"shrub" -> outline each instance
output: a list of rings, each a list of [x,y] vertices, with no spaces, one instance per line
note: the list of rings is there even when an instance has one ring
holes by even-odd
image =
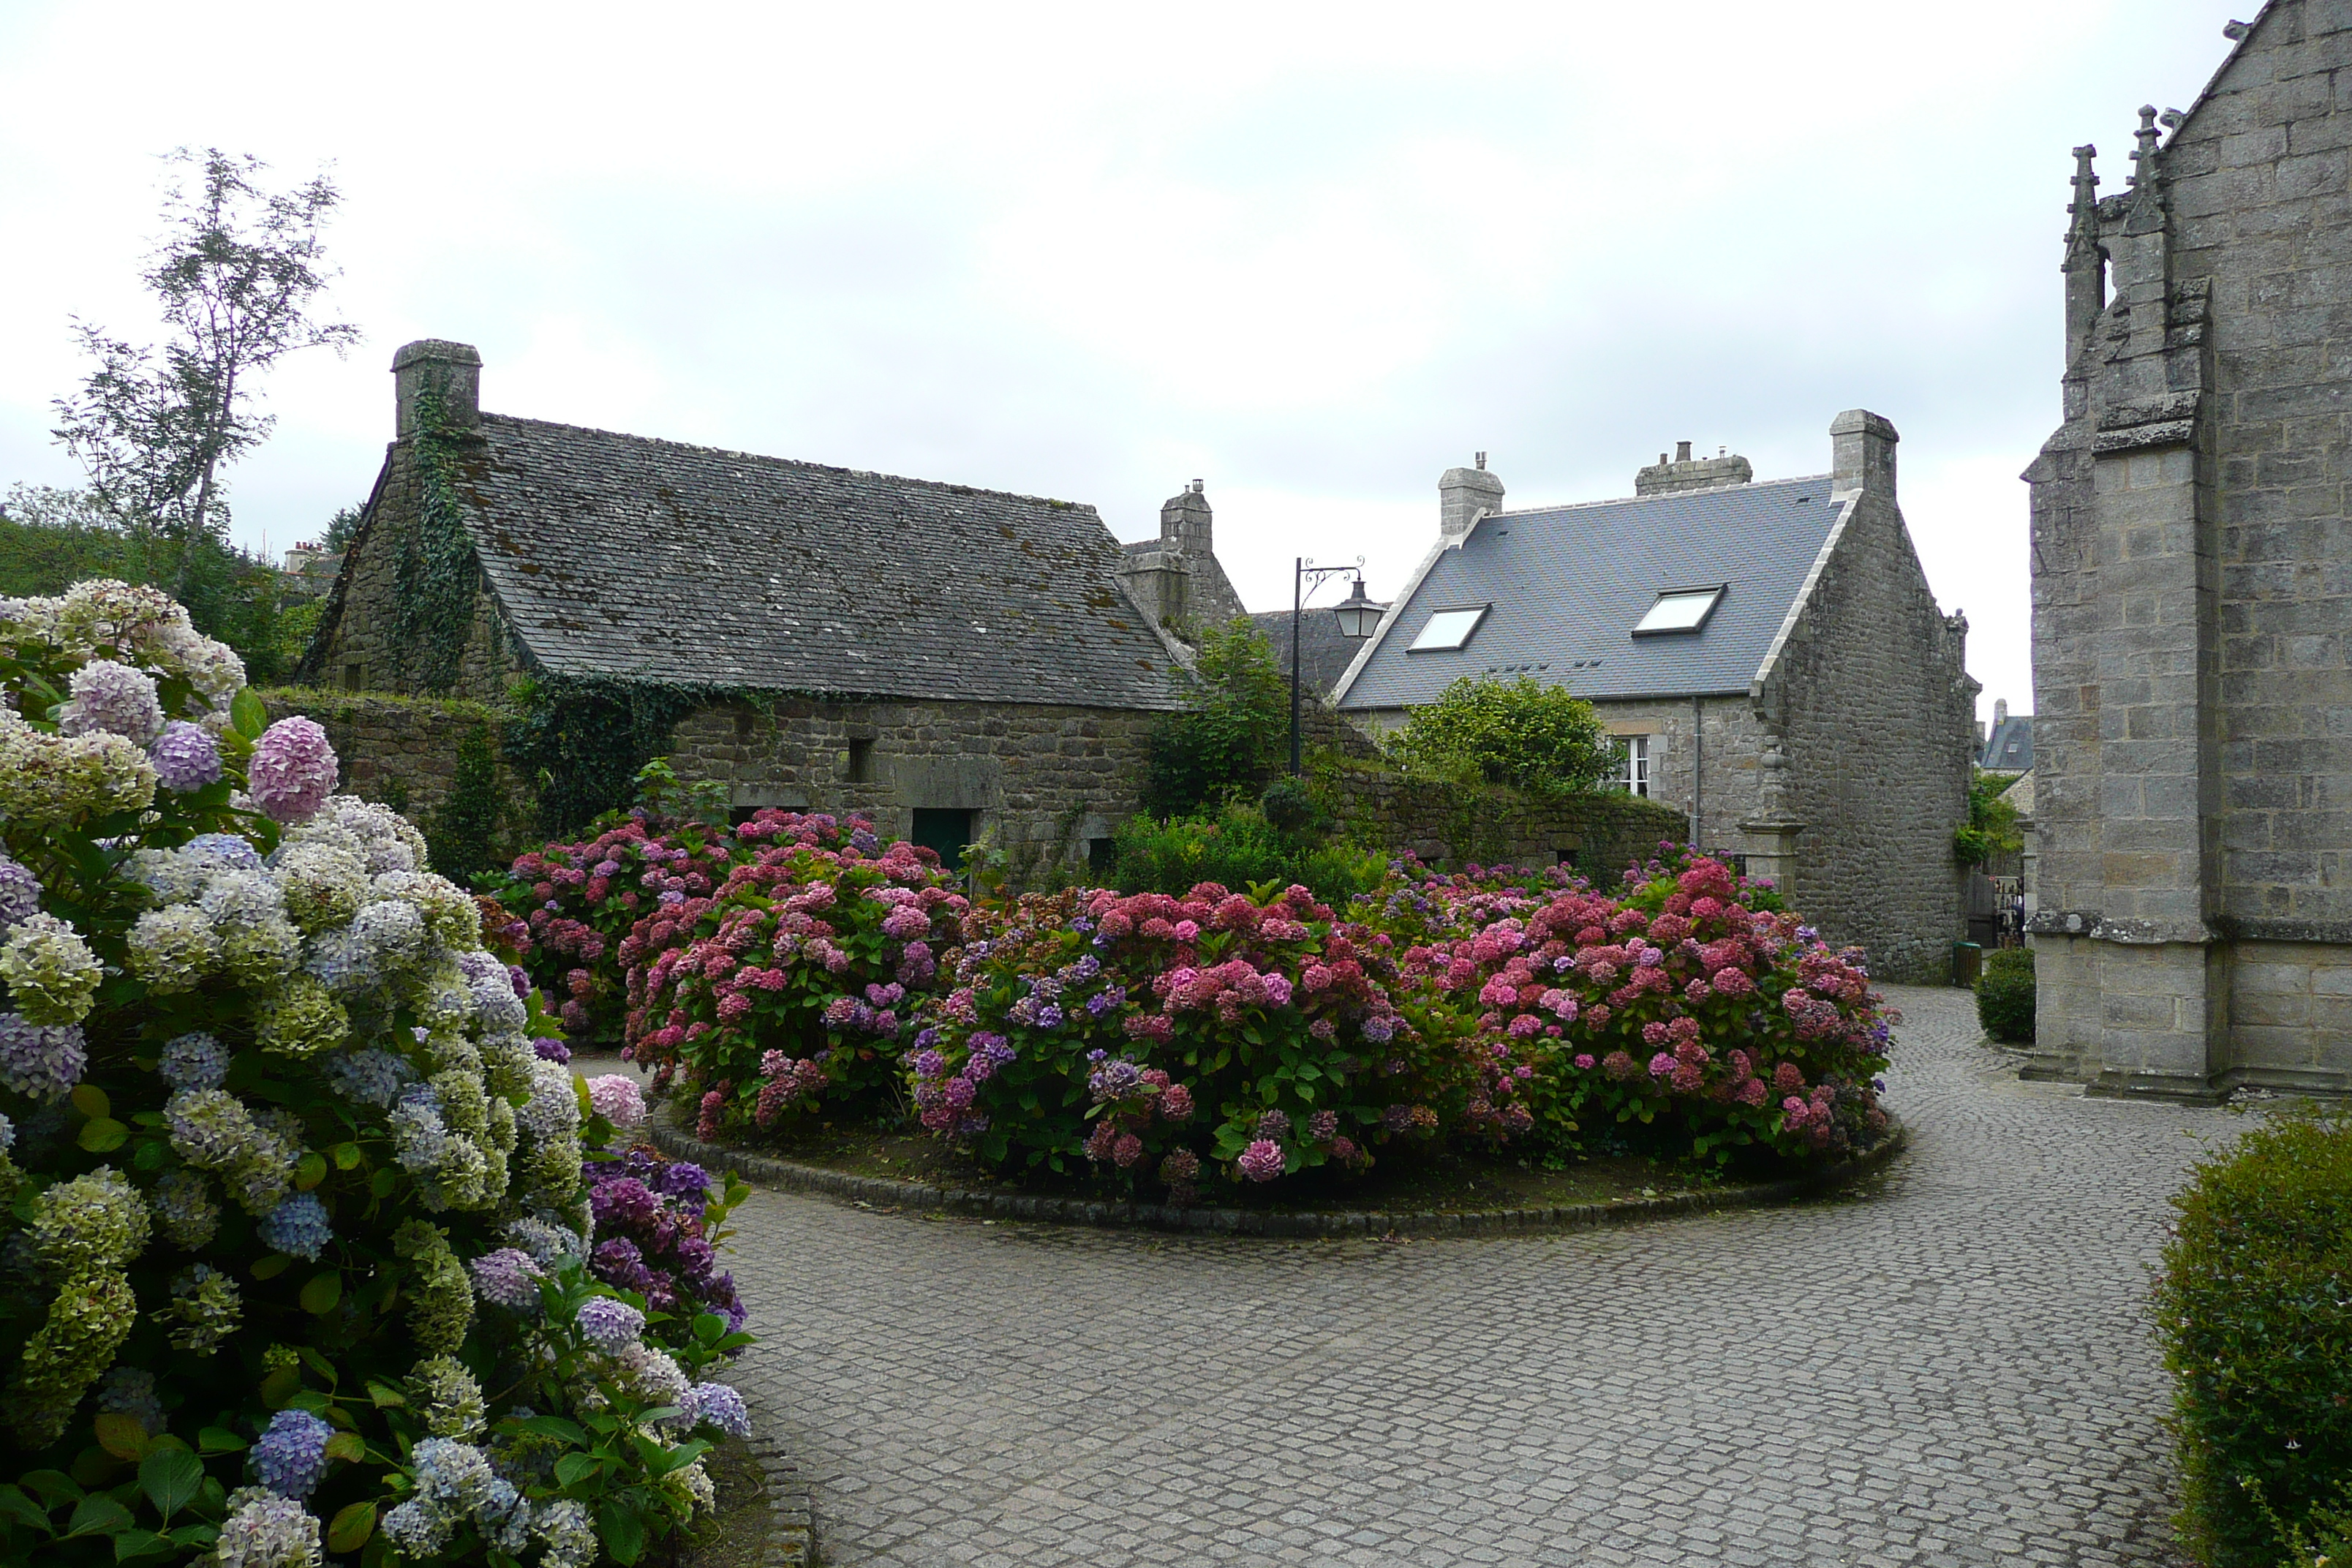
[[[996,1167],[1096,1168],[1121,1186],[1160,1185],[1175,1203],[1191,1202],[1203,1169],[1220,1165],[1232,1181],[1259,1183],[1316,1165],[1362,1169],[1383,1144],[1425,1141],[1451,1130],[1499,1135],[1529,1123],[1516,1105],[1512,1059],[1472,1051],[1457,1037],[1427,1038],[1402,1019],[1383,981],[1395,977],[1382,941],[1347,924],[1299,886],[1265,902],[1206,883],[1180,899],[1161,894],[1068,893],[1024,899],[999,925],[968,922],[979,935],[959,953],[953,992],[929,1007],[909,1063],[912,1095],[923,1125]]]
[[[2006,1043],[2032,1043],[2035,1037],[2036,981],[2032,951],[2023,948],[1997,950],[1985,955],[1984,966],[1975,987],[1977,1009],[1981,1026],[1991,1038]]]
[[[1181,710],[1157,721],[1148,739],[1148,765],[1142,801],[1154,816],[1195,812],[1254,790],[1272,773],[1287,742],[1288,689],[1265,639],[1245,617],[1203,633]]]
[[[2270,1568],[2288,1547],[2280,1526],[2331,1527],[2318,1512],[2352,1477],[2352,1113],[2288,1112],[2251,1131],[2227,1154],[2202,1163],[2173,1202],[2179,1215],[2154,1296],[2153,1311],[2175,1384],[2174,1408],[2184,1498],[2181,1523],[2188,1542],[2211,1568]]]
[[[100,581],[53,600],[0,601],[0,968],[11,1009],[0,1016],[0,1224],[9,1263],[0,1298],[0,1405],[19,1458],[0,1485],[0,1560],[175,1562],[230,1537],[245,1563],[316,1562],[321,1542],[332,1552],[583,1568],[603,1550],[626,1563],[707,1500],[692,1389],[674,1360],[639,1340],[643,1301],[583,1278],[588,1214],[581,1147],[612,1135],[562,1067],[532,1050],[545,1021],[524,979],[480,944],[477,904],[426,867],[422,836],[385,808],[332,794],[339,769],[322,731],[304,718],[270,724],[234,657],[160,593]],[[573,1324],[600,1300],[604,1337],[583,1346]]]
[[[657,1088],[677,1078],[702,1091],[698,1124],[704,1137],[745,1122],[765,1131],[815,1106],[874,1114],[892,1100],[915,1004],[938,979],[934,943],[952,940],[968,904],[933,851],[898,841],[883,848],[859,819],[843,845],[831,844],[832,820],[776,814],[762,826],[780,840],[705,894],[671,893],[618,945],[618,959],[627,969],[626,1038],[636,1060],[655,1065]]]
[[[1160,824],[1145,816],[1132,818],[1117,832],[1112,882],[1122,890],[1181,895],[1204,881],[1237,888],[1304,884],[1323,900],[1341,902],[1379,884],[1386,873],[1386,860],[1380,853],[1278,830],[1255,807],[1234,803],[1213,816],[1178,816]]]
[[[1434,703],[1413,710],[1405,725],[1388,739],[1388,753],[1405,770],[1429,777],[1507,785],[1538,796],[1577,794],[1596,788],[1618,771],[1617,756],[1591,705],[1559,688],[1523,676],[1508,682],[1489,677],[1465,677],[1449,686]]]
[[[2017,781],[2018,774],[1977,773],[1969,784],[1969,822],[1954,831],[1954,858],[1963,868],[1987,865],[1998,855],[2017,853],[2023,847],[2020,811],[2001,797]]]
[[[1646,1126],[1663,1119],[1696,1153],[1723,1160],[1751,1145],[1790,1161],[1841,1156],[1876,1142],[1887,1124],[1875,1100],[1894,1016],[1871,991],[1860,951],[1832,952],[1795,916],[1769,908],[1769,891],[1710,858],[1681,853],[1626,871],[1621,898],[1609,898],[1561,872],[1403,880],[1358,906],[1405,948],[1399,959],[1402,1011],[1424,1034],[1464,1033],[1479,1050],[1518,1058],[1530,1068],[1528,1096],[1544,1137],[1568,1144],[1594,1118]]]
[[[724,1221],[730,1210],[749,1195],[750,1189],[736,1180],[716,1181],[698,1164],[669,1160],[649,1146],[638,1145],[587,1167],[593,1226],[589,1266],[595,1278],[644,1297],[656,1335],[674,1350],[687,1352],[700,1348],[693,1326],[703,1314],[717,1315],[730,1334],[740,1329],[748,1314],[730,1274],[718,1272],[719,1250],[726,1238]]]

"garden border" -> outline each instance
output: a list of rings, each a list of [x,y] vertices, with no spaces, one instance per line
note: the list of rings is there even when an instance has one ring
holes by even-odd
[[[730,1564],[726,1568],[806,1568],[814,1556],[814,1538],[811,1489],[774,1430],[776,1423],[772,1415],[754,1403],[754,1428],[745,1440],[746,1447],[761,1472],[764,1494],[761,1506],[765,1514],[764,1539],[756,1557],[748,1563]],[[703,1561],[701,1552],[688,1551],[682,1559],[688,1568],[695,1568]]]
[[[672,1101],[650,1116],[643,1131],[664,1153],[713,1169],[731,1169],[750,1182],[779,1190],[824,1194],[867,1207],[942,1212],[989,1218],[1111,1228],[1286,1237],[1482,1235],[1592,1229],[1720,1210],[1791,1204],[1837,1190],[1887,1165],[1909,1145],[1908,1127],[1890,1115],[1888,1135],[1871,1150],[1843,1163],[1777,1182],[1722,1192],[1693,1192],[1611,1203],[1466,1212],[1312,1211],[1285,1214],[1235,1209],[1105,1202],[964,1188],[852,1174],[701,1142],[668,1121],[682,1112],[683,1101]]]

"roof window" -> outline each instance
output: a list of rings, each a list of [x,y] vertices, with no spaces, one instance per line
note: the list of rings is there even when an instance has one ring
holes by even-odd
[[[1482,605],[1476,606],[1444,609],[1434,612],[1407,650],[1411,652],[1457,650],[1465,647],[1492,606]]]
[[[1696,589],[1672,589],[1662,592],[1654,605],[1633,629],[1633,636],[1700,632],[1725,594],[1725,585],[1719,585]]]

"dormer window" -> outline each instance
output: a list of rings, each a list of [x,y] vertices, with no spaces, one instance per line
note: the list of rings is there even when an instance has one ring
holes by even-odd
[[[1653,605],[1632,630],[1634,637],[1700,632],[1724,596],[1726,586],[1720,584],[1709,587],[1669,589],[1661,593]]]
[[[1482,622],[1491,605],[1481,605],[1476,606],[1443,609],[1434,612],[1410,647],[1408,652],[1458,650],[1464,647]]]

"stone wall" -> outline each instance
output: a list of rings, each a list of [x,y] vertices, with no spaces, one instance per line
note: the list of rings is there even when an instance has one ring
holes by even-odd
[[[2352,235],[2343,206],[2352,182],[2352,96],[2340,85],[2352,52],[2352,14],[2312,0],[2273,0],[2168,141],[2153,113],[2142,117],[2130,185],[2099,199],[2093,148],[2079,148],[2067,260],[2063,421],[2032,465],[2035,630],[2038,1035],[2039,1070],[2088,1080],[2102,1091],[2210,1099],[2239,1082],[2352,1091],[2352,1040],[2339,999],[2352,936],[2352,637],[2348,637],[2352,417],[2344,399],[2352,340]]]
[[[506,711],[470,701],[288,688],[262,691],[271,720],[298,715],[310,718],[325,729],[339,758],[342,791],[392,805],[421,826],[428,825],[449,795],[463,743],[472,736],[485,739],[498,761],[499,794],[505,804],[505,826],[509,838],[529,838],[536,825],[536,797],[530,781],[504,763],[500,751]]]
[[[1964,672],[1965,623],[1943,616],[1927,586],[1895,497],[1894,427],[1874,415],[1843,415],[1832,437],[1839,445],[1834,492],[1853,492],[1808,594],[1765,667],[1754,694],[1757,710],[1781,739],[1790,761],[1784,811],[1808,826],[1796,839],[1797,875],[1790,900],[1833,942],[1856,942],[1869,950],[1874,975],[1929,983],[1948,977],[1952,943],[1964,934],[1963,872],[1953,860],[1953,836],[1969,819],[1968,790],[1975,755],[1974,701],[1978,687]]]
[[[698,709],[677,722],[671,745],[672,764],[681,779],[721,781],[739,808],[767,806],[866,813],[886,837],[911,837],[916,809],[970,810],[973,834],[1001,846],[1041,847],[1083,863],[1094,840],[1107,839],[1138,807],[1150,712],[1047,706],[887,700],[831,702],[783,697],[767,705],[724,704]]]
[[[1541,867],[1569,862],[1606,886],[1629,864],[1654,856],[1661,840],[1681,841],[1685,819],[1676,810],[1616,792],[1543,802],[1501,788],[1473,789],[1412,780],[1392,770],[1364,764],[1344,765],[1326,762],[1312,780],[1343,837],[1396,852],[1410,851],[1430,864],[1457,869],[1470,862]]]

